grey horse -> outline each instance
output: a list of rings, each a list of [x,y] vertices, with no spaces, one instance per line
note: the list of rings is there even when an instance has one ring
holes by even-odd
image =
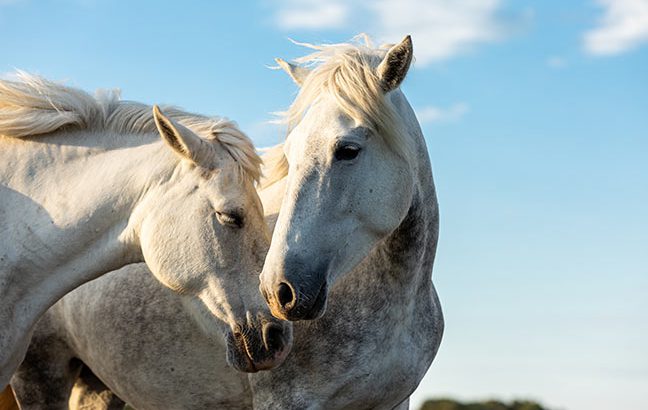
[[[282,201],[271,202],[265,192],[260,193],[266,213],[279,212],[261,277],[261,289],[275,317],[294,321],[295,350],[277,370],[250,375],[255,408],[406,408],[410,396],[430,366],[440,344],[444,324],[440,305],[431,276],[438,238],[438,207],[427,148],[417,119],[400,88],[414,54],[409,35],[400,44],[376,49],[369,44],[309,45],[315,52],[297,60],[298,65],[278,61],[301,88],[287,115],[290,130],[283,147],[274,150],[274,161],[266,161],[270,170],[265,184]]]

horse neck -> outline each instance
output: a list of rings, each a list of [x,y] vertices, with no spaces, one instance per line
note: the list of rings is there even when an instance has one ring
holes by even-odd
[[[160,141],[158,134],[116,134],[108,132],[92,133],[55,136],[46,142],[51,146],[47,160],[48,167],[54,175],[45,178],[51,183],[50,190],[45,195],[66,196],[74,201],[48,201],[47,211],[52,215],[53,222],[79,228],[71,230],[71,234],[95,236],[123,229],[118,239],[126,245],[135,245],[132,232],[127,232],[127,224],[133,212],[145,198],[148,191],[172,172],[177,161],[167,159],[172,156]],[[65,144],[76,140],[77,144],[70,146]],[[92,230],[83,229],[91,226]]]
[[[83,283],[132,262],[142,261],[141,251],[137,242],[137,236],[130,226],[130,215],[145,195],[147,187],[154,184],[153,180],[168,171],[161,164],[162,144],[151,144],[154,136],[128,136],[91,134],[87,132],[77,131],[35,138],[28,138],[9,144],[0,158],[25,158],[23,163],[13,162],[11,169],[0,168],[0,178],[3,182],[2,190],[10,193],[16,200],[7,202],[16,209],[4,209],[11,214],[15,212],[14,223],[33,233],[22,239],[29,242],[30,252],[17,253],[17,258],[0,266],[0,276],[24,272],[29,273],[13,279],[26,282],[12,289],[0,289],[9,293],[2,296],[29,305],[28,313],[41,313],[58,298]],[[15,294],[20,289],[32,289],[33,299]],[[24,318],[25,327],[30,325],[30,318]]]
[[[389,307],[396,311],[405,311],[403,316],[396,312],[396,317],[407,318],[419,302],[429,303],[432,284],[431,276],[437,245],[439,220],[438,207],[431,166],[424,138],[417,122],[414,122],[410,130],[417,156],[414,161],[412,168],[414,172],[413,178],[414,192],[407,215],[396,229],[376,245],[358,267],[338,280],[332,291],[347,295],[333,295],[328,299],[332,302],[350,300],[346,297],[360,300],[371,301],[377,310]]]
[[[354,288],[353,292],[373,292],[378,288],[390,290],[386,293],[380,292],[384,297],[382,302],[399,304],[417,301],[411,297],[421,290],[426,291],[431,279],[431,273],[435,254],[438,235],[438,216],[435,209],[430,209],[429,204],[434,204],[436,209],[436,198],[432,195],[426,195],[422,192],[417,192],[406,216],[397,229],[379,243],[358,267],[341,279],[340,284],[335,286],[344,289]],[[353,282],[354,286],[349,287],[347,281]]]

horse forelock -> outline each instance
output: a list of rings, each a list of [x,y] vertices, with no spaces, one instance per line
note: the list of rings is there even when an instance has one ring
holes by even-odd
[[[367,127],[383,139],[388,147],[405,159],[411,158],[410,139],[406,137],[405,127],[394,106],[384,92],[376,69],[385,56],[391,45],[374,47],[367,36],[361,34],[351,43],[316,45],[305,43],[295,43],[316,51],[296,59],[295,62],[311,70],[302,84],[298,95],[287,112],[283,113],[284,121],[288,126],[288,134],[300,122],[307,111],[322,94],[327,94],[335,100],[344,115]],[[287,176],[287,164],[285,158],[281,158],[279,151],[272,151],[263,156],[267,169],[263,184],[269,185]],[[364,44],[359,41],[364,39]]]
[[[30,137],[53,133],[64,128],[68,128],[140,134],[157,132],[151,106],[135,102],[120,100],[120,90],[99,90],[94,97],[82,90],[60,84],[38,76],[18,71],[12,80],[0,79],[0,135],[16,138]],[[173,107],[165,107],[165,114],[189,128],[203,138],[216,143],[230,154],[244,174],[256,181],[260,179],[260,167],[261,161],[251,141],[238,127],[235,122],[224,118],[203,116],[183,111]]]

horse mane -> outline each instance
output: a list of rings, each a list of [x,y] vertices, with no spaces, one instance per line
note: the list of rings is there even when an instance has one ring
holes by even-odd
[[[16,72],[16,80],[0,80],[0,135],[15,138],[30,137],[53,133],[62,129],[104,130],[119,133],[143,134],[157,132],[151,106],[140,103],[120,100],[120,90],[99,90],[94,97],[79,89],[66,86],[23,72]],[[260,177],[260,167],[261,161],[251,141],[238,127],[236,123],[225,118],[209,117],[189,113],[173,107],[164,107],[165,114],[198,134],[203,138],[219,143],[233,158],[244,173],[257,182]]]
[[[392,45],[390,44],[374,47],[368,36],[359,34],[349,43],[315,45],[307,43],[294,43],[316,51],[294,60],[299,65],[310,70],[301,87],[298,95],[287,112],[283,113],[284,120],[288,125],[288,133],[299,123],[310,106],[324,93],[333,97],[338,104],[343,113],[358,123],[370,129],[374,134],[383,138],[388,147],[404,158],[409,158],[410,153],[409,140],[403,137],[405,134],[402,123],[392,103],[385,96],[376,69]],[[288,168],[286,160],[278,154],[281,150],[270,149],[262,158],[271,160],[272,166],[266,166],[267,171],[261,185],[268,186],[286,176]]]
[[[283,151],[283,143],[267,148],[261,149],[261,157],[264,167],[264,171],[261,178],[260,185],[261,189],[265,188],[284,178],[288,173],[289,165]]]

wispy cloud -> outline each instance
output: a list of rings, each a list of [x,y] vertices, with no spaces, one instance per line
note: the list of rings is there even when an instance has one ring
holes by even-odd
[[[566,67],[567,66],[567,62],[563,57],[557,56],[551,56],[547,58],[546,63],[547,66],[554,69],[561,69]]]
[[[351,0],[343,2],[339,0],[311,0],[305,1],[285,0],[279,2],[275,20],[279,27],[286,30],[299,29],[319,30],[324,29],[339,29],[358,22],[364,24],[358,30],[371,32],[378,36],[378,40],[395,42],[400,40],[405,34],[412,34],[415,44],[417,64],[425,65],[455,56],[479,44],[491,42],[503,37],[505,31],[497,16],[501,6],[501,0]]]
[[[643,43],[648,43],[648,0],[597,0],[604,9],[604,14],[598,26],[584,35],[583,43],[585,51],[594,55],[612,55],[619,54],[637,47]]]
[[[470,111],[468,104],[461,102],[460,103],[456,103],[446,108],[434,106],[426,106],[415,110],[420,123],[425,124],[445,122],[455,122],[459,120]]]
[[[284,0],[276,15],[276,22],[279,27],[285,30],[302,29],[318,30],[319,29],[331,29],[343,27],[346,22],[349,12],[349,7],[345,2],[333,0],[328,1],[314,0]]]
[[[412,34],[415,41],[417,62],[422,65],[452,57],[465,51],[478,44],[494,41],[502,36],[503,32],[496,18],[496,13],[500,4],[499,0],[381,0],[368,3],[376,11],[378,18],[377,34],[384,40],[397,41],[405,34]]]

